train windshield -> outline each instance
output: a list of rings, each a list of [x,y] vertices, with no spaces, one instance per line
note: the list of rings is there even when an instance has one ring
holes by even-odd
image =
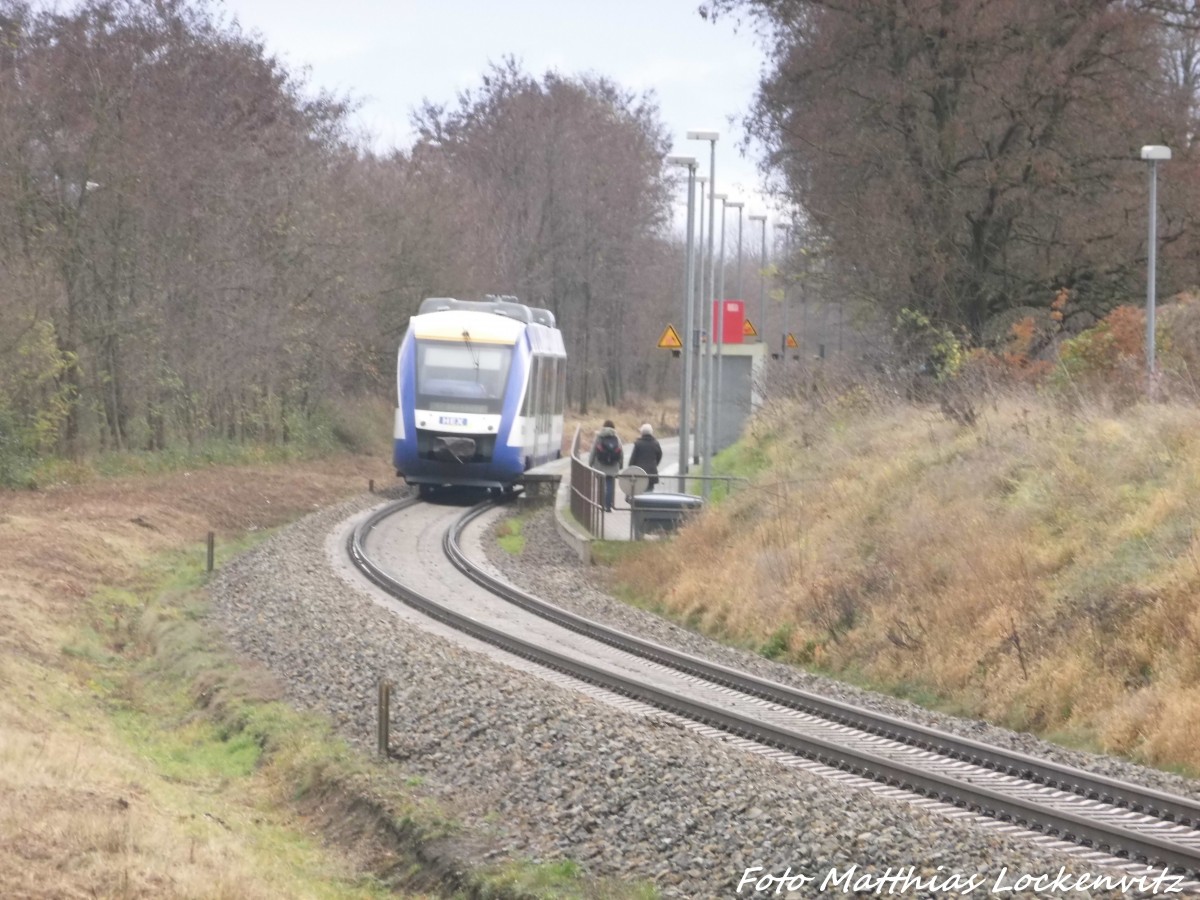
[[[417,341],[416,404],[420,409],[470,413],[500,414],[513,352],[513,347],[468,342]]]

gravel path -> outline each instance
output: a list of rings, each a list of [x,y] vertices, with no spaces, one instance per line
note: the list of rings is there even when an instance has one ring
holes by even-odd
[[[405,625],[335,573],[326,561],[326,538],[343,520],[379,500],[368,496],[305,518],[223,569],[211,583],[214,612],[235,646],[279,675],[295,704],[328,714],[347,738],[368,750],[373,746],[375,684],[381,676],[394,681],[392,750],[406,776],[420,776],[427,789],[489,843],[489,859],[578,860],[591,874],[654,881],[664,898],[797,897],[849,894],[943,897],[964,895],[1107,897],[1136,896],[1133,892],[1045,887],[1065,867],[1069,878],[1089,874],[1083,861],[1005,838],[998,833],[839,785],[653,719],[632,716]],[[492,549],[492,563],[512,582],[570,608],[660,641],[810,689],[851,696],[859,703],[988,739],[998,732],[975,723],[952,723],[897,701],[866,694],[719,646],[661,620],[613,602],[589,583],[588,572],[558,540],[548,511],[525,524],[526,550],[519,559]],[[1179,779],[1138,771],[1139,779],[1178,789]],[[1046,878],[1042,889],[1018,890],[1019,878]],[[1016,734],[1004,740],[1032,751],[1043,745]],[[1130,777],[1129,766],[1105,760],[1104,770]],[[1077,763],[1084,757],[1063,751],[1059,758]],[[758,881],[787,874],[791,881]]]

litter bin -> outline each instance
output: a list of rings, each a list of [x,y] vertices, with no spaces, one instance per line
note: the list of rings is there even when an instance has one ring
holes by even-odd
[[[703,505],[703,497],[681,493],[659,492],[648,492],[634,495],[630,498],[632,531],[635,540],[641,539],[647,533],[653,532],[674,531],[685,517],[701,509]]]

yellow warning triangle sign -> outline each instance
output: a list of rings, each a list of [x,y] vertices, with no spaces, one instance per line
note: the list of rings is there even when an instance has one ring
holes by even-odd
[[[758,337],[758,333],[754,326],[749,318],[745,318],[743,324],[743,337]]]
[[[797,348],[798,344],[793,334],[789,332],[786,337],[786,346],[789,348]]]
[[[682,342],[678,334],[672,325],[668,324],[659,339],[657,345],[658,348],[675,350],[682,349]]]

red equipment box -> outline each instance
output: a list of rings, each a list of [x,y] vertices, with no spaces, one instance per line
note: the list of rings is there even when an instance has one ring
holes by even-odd
[[[714,301],[713,308],[713,334],[714,340],[724,344],[740,344],[744,341],[745,302],[739,299],[726,299],[722,301]],[[721,317],[723,311],[724,315],[723,322]]]

